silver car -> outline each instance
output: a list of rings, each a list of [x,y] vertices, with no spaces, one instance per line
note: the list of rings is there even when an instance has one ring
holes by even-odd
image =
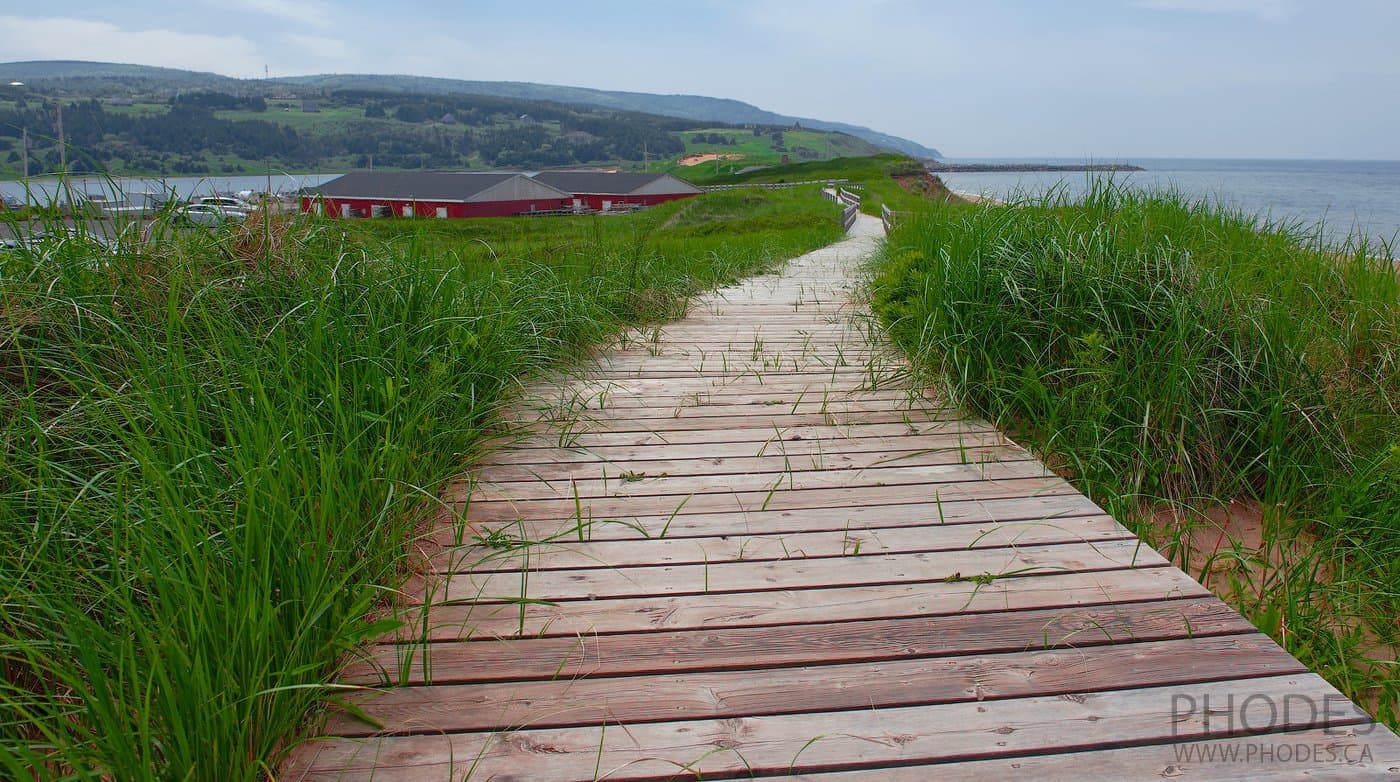
[[[240,212],[245,215],[256,209],[254,205],[242,199],[228,196],[205,196],[192,199],[190,203],[199,205],[212,206],[228,212]]]
[[[217,227],[229,222],[241,222],[247,219],[247,212],[210,204],[199,203],[184,205],[176,208],[172,214],[172,219],[177,222],[210,227]]]

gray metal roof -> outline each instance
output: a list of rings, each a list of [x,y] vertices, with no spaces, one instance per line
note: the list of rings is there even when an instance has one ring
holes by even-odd
[[[332,198],[369,198],[465,201],[486,190],[522,174],[507,172],[361,172],[347,174],[308,191]]]
[[[668,174],[660,173],[616,173],[592,171],[545,171],[534,175],[535,180],[573,194],[591,194],[628,195],[645,188],[652,194],[669,192],[686,193],[698,193],[700,190]],[[674,187],[665,187],[661,180],[674,180]],[[649,188],[654,183],[659,186]]]

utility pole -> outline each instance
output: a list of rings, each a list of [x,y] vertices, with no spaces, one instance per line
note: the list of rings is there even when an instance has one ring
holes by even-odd
[[[62,106],[61,99],[55,102],[57,113],[57,131],[60,159],[60,172],[66,173],[66,147],[62,114]]]
[[[29,148],[27,126],[22,129],[22,168],[23,178],[26,184],[26,190],[28,189],[29,167]]]

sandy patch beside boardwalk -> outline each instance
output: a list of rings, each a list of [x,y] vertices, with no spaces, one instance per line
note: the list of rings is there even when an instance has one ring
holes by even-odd
[[[715,153],[706,153],[702,154],[696,154],[683,157],[677,162],[681,166],[692,166],[717,160],[732,160],[741,158],[742,155],[734,153],[727,153],[723,154]]]

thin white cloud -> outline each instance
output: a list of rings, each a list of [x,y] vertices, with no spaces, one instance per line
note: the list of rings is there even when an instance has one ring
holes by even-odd
[[[287,43],[301,54],[319,61],[331,60],[338,61],[347,61],[351,59],[354,49],[344,41],[323,36],[295,34],[288,34],[282,37]]]
[[[226,8],[241,9],[256,13],[274,17],[304,25],[319,28],[329,27],[337,17],[338,11],[329,3],[316,0],[300,0],[292,3],[287,0],[233,0],[222,5]]]
[[[252,76],[262,73],[264,59],[254,41],[238,35],[216,35],[159,29],[128,30],[109,23],[62,17],[30,18],[0,15],[0,52],[6,52],[6,59],[23,60],[73,59],[106,61],[202,70],[216,65],[218,72],[230,75]]]
[[[1166,11],[1180,11],[1196,13],[1235,14],[1252,15],[1266,21],[1275,22],[1286,21],[1297,15],[1301,10],[1301,3],[1296,0],[1139,0],[1138,7]]]

